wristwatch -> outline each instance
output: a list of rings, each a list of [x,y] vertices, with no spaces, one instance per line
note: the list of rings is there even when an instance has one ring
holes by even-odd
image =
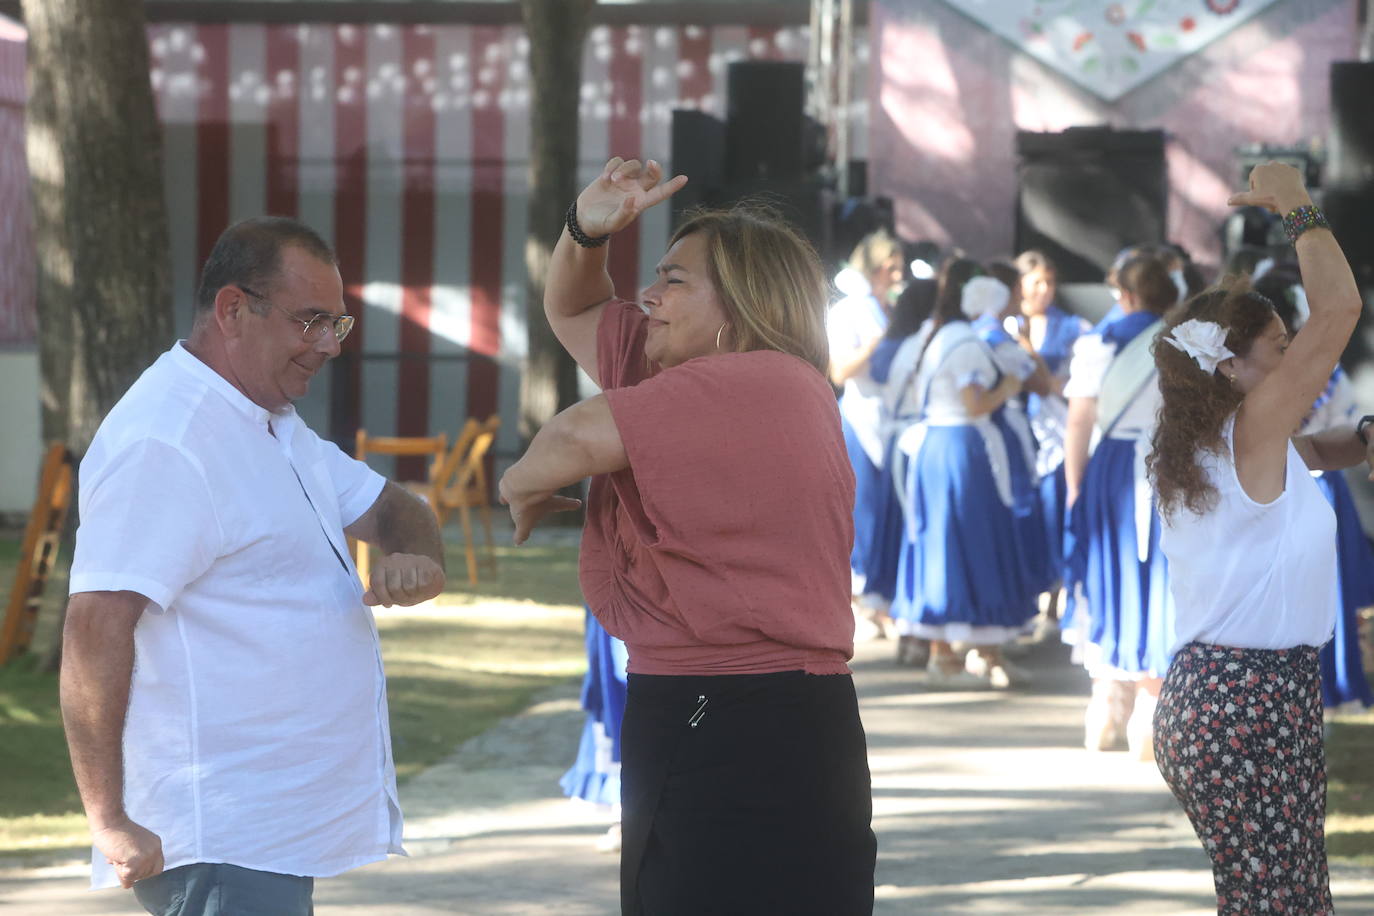
[[[1374,414],[1362,416],[1357,423],[1355,429],[1355,433],[1357,437],[1364,445],[1369,446],[1369,441],[1367,429],[1374,421]]]

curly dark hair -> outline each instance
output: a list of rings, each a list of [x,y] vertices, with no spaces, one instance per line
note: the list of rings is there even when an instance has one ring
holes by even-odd
[[[1200,515],[1214,507],[1217,495],[1199,460],[1204,452],[1222,455],[1226,448],[1222,435],[1223,422],[1240,406],[1244,396],[1218,371],[1208,374],[1202,371],[1194,359],[1164,340],[1179,324],[1192,319],[1215,322],[1227,330],[1225,346],[1240,358],[1246,356],[1255,342],[1277,315],[1272,302],[1252,289],[1244,278],[1226,277],[1216,286],[1205,290],[1168,314],[1153,349],[1162,401],[1146,465],[1154,485],[1159,513],[1167,519],[1181,507]]]

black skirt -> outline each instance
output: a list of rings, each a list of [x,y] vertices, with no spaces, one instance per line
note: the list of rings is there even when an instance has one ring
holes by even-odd
[[[793,671],[772,674],[719,676],[629,676],[622,736],[622,831],[621,895],[623,916],[683,916],[785,914],[792,916],[859,916],[872,913],[876,839],[871,829],[871,787],[864,734],[850,675],[813,676]]]

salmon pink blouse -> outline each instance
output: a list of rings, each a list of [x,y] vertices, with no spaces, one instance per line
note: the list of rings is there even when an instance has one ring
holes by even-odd
[[[630,673],[657,675],[742,674],[800,670],[813,674],[844,674],[853,651],[853,618],[849,603],[854,481],[845,450],[835,397],[824,376],[802,359],[771,350],[700,357],[664,371],[646,362],[647,317],[632,303],[616,300],[605,306],[598,330],[597,355],[603,389],[630,462],[628,469],[593,478],[581,551],[580,576],[584,596],[604,628],[628,644]]]

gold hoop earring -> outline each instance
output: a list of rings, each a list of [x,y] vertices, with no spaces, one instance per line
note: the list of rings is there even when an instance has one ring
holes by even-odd
[[[727,325],[727,323],[723,323],[718,330],[716,337],[716,349],[719,350],[721,349],[721,336],[723,332]]]

